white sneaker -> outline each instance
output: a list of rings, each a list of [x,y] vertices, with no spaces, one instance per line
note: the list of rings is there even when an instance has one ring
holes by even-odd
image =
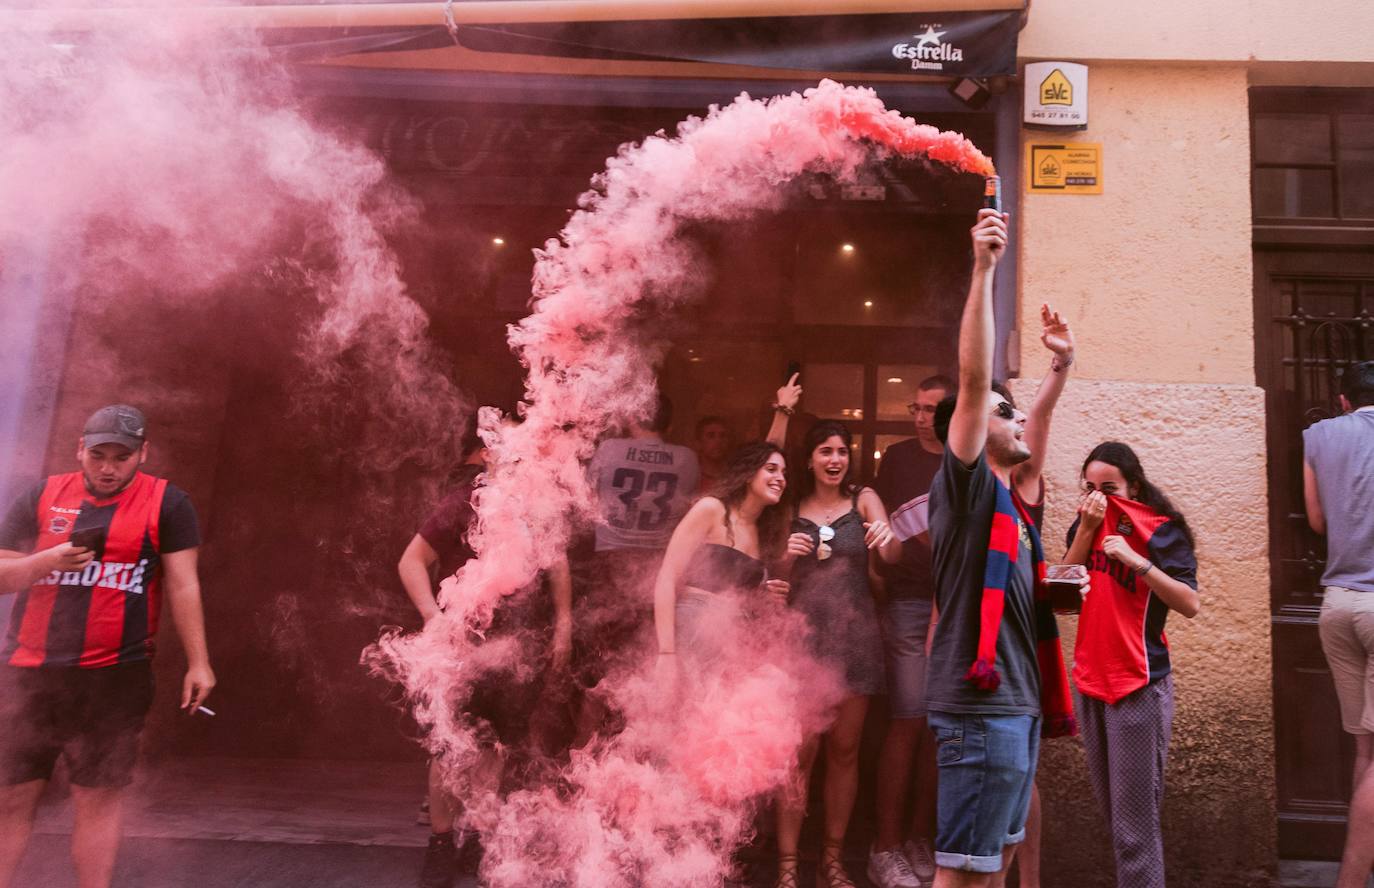
[[[911,869],[924,886],[933,883],[937,869],[932,849],[929,841],[925,839],[918,840],[907,840],[903,846],[903,852]]]
[[[898,850],[870,852],[866,876],[879,888],[923,888],[920,881],[902,852]]]

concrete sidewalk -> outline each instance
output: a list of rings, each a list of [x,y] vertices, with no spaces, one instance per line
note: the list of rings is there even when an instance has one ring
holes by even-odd
[[[422,849],[353,845],[272,843],[217,840],[126,838],[122,846],[114,882],[115,888],[414,888],[423,857]],[[34,836],[15,883],[16,888],[76,888],[66,836],[45,834]],[[475,883],[468,880],[459,883],[462,888],[471,888]]]

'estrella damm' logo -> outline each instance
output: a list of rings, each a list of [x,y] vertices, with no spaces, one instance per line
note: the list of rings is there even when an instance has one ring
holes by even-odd
[[[963,61],[963,49],[941,40],[946,31],[938,29],[940,24],[927,24],[923,33],[913,35],[914,43],[898,43],[892,49],[892,55],[898,59],[910,60],[912,70],[943,71],[946,62],[954,63]]]

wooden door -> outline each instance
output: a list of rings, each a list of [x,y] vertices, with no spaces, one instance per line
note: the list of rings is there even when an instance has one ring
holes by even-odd
[[[1269,466],[1271,589],[1276,750],[1280,857],[1310,859],[1339,859],[1343,839],[1353,753],[1351,738],[1342,731],[1331,678],[1318,639],[1317,618],[1321,602],[1320,577],[1325,561],[1324,541],[1309,529],[1304,514],[1302,476],[1302,430],[1337,413],[1338,371],[1351,363],[1374,358],[1374,254],[1364,252],[1255,252],[1257,374],[1266,393]]]

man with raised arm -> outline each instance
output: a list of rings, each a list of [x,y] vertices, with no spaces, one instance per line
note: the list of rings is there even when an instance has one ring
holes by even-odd
[[[930,528],[938,614],[927,675],[928,722],[936,737],[939,776],[935,887],[1004,885],[1006,864],[1025,836],[1041,737],[1072,732],[1072,708],[1054,621],[1042,589],[1044,562],[1038,529],[1042,504],[1040,474],[1050,414],[1072,360],[1072,339],[1065,324],[1047,307],[1042,310],[1045,344],[1055,353],[1051,371],[1036,398],[1035,423],[1015,408],[1007,391],[992,380],[994,325],[992,298],[994,270],[1009,241],[1005,215],[984,209],[972,231],[974,267],[960,330],[958,392],[940,402],[935,419],[936,432],[946,449],[929,497]]]

